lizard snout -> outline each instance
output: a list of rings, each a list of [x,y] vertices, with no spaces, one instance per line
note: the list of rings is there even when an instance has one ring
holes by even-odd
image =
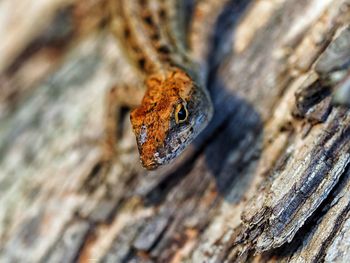
[[[153,160],[145,160],[141,159],[142,166],[148,170],[152,170],[156,169],[159,165]]]

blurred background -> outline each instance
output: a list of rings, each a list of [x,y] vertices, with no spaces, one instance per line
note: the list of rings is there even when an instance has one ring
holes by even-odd
[[[146,171],[141,167],[127,111],[122,122],[121,137],[116,146],[118,153],[112,161],[102,159],[107,94],[110,88],[125,85],[140,85],[140,79],[109,29],[108,0],[1,0],[0,8],[0,262],[261,262],[292,261],[314,262],[318,260],[348,262],[350,255],[348,243],[349,182],[348,161],[350,117],[345,109],[331,109],[329,97],[312,106],[312,112],[303,119],[295,119],[291,113],[295,103],[295,93],[312,71],[313,64],[339,31],[349,24],[349,0],[238,0],[185,0],[190,18],[188,41],[194,57],[208,68],[207,84],[215,106],[215,115],[208,129],[172,164],[151,172]],[[320,165],[325,165],[316,176],[310,176]],[[337,207],[329,204],[338,199]],[[300,187],[304,185],[310,186],[307,191]]]

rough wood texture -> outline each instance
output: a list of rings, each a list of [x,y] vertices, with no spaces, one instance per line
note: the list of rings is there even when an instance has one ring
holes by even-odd
[[[107,28],[103,1],[91,0],[20,1],[4,0],[0,3],[0,30],[2,34],[0,63],[0,262],[276,262],[350,262],[350,170],[350,115],[348,109],[331,106],[329,96],[312,106],[303,117],[293,117],[296,92],[313,72],[314,63],[330,42],[350,21],[350,2],[346,0],[280,0],[233,1],[202,0],[193,5],[193,16],[189,39],[198,59],[208,61],[209,78],[208,83],[215,106],[215,114],[212,124],[174,164],[149,173],[140,167],[135,141],[129,121],[125,118],[121,139],[118,144],[119,155],[111,162],[101,162],[101,142],[104,131],[105,97],[110,86],[137,83],[137,78]]]

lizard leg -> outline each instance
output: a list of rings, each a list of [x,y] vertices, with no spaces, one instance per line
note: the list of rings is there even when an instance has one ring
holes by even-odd
[[[84,189],[91,191],[96,188],[104,181],[112,166],[113,161],[118,155],[118,140],[122,139],[121,134],[118,130],[121,130],[122,118],[123,109],[130,109],[139,105],[142,99],[144,91],[138,87],[128,86],[114,86],[110,88],[105,97],[106,107],[105,115],[104,134],[101,145],[102,149],[102,154],[88,172],[88,176],[84,185]],[[120,135],[118,139],[118,134]]]
[[[111,160],[117,153],[118,146],[118,142],[121,138],[122,122],[122,117],[123,109],[131,109],[140,105],[144,92],[143,90],[138,87],[130,86],[124,85],[126,86],[113,86],[107,94],[106,99],[106,104],[107,106],[105,120],[105,133],[103,141],[103,151],[105,160]]]

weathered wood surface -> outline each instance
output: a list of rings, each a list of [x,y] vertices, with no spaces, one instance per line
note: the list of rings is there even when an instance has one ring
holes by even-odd
[[[313,64],[331,41],[350,21],[350,2],[346,0],[280,0],[233,1],[200,0],[194,6],[189,38],[196,57],[209,62],[208,84],[215,104],[215,115],[212,124],[181,158],[171,165],[152,172],[146,172],[140,167],[134,139],[127,117],[124,122],[123,135],[117,147],[120,152],[113,162],[100,162],[106,93],[112,85],[137,82],[137,78],[107,29],[103,0],[78,1],[58,0],[54,1],[4,0],[0,3],[0,32],[3,37],[0,43],[0,254],[0,262],[258,262],[350,262],[350,225],[349,221],[350,199],[350,173],[348,168],[350,159],[350,114],[346,108],[329,106],[329,95],[316,105],[301,119],[292,116],[295,105],[295,93],[312,71]]]

